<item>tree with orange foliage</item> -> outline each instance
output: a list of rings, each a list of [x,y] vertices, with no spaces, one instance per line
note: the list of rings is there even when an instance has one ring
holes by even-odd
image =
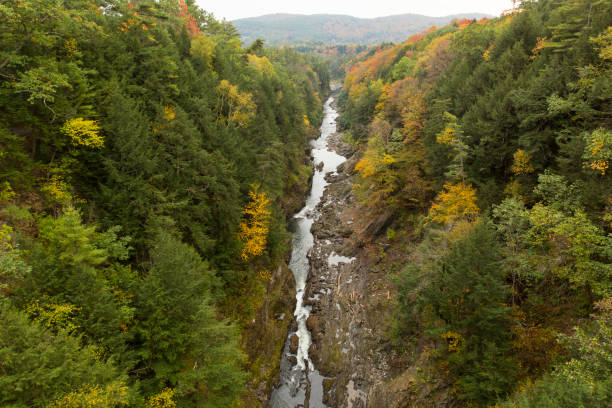
[[[603,176],[609,167],[610,160],[612,160],[612,132],[609,131],[603,128],[598,128],[591,133],[587,132],[584,133],[585,147],[583,158],[586,159],[585,166],[597,171]]]
[[[403,143],[409,143],[410,141],[422,138],[422,132],[425,125],[425,121],[426,107],[423,92],[415,89],[411,94],[411,98],[409,100],[404,106],[401,113],[404,130],[406,137]]]
[[[192,38],[197,37],[200,32],[197,21],[195,19],[188,11],[188,7],[184,0],[179,0],[181,11],[181,16],[185,17],[186,21],[185,25]]]

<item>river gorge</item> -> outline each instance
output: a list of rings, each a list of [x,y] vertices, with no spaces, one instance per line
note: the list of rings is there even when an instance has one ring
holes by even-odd
[[[293,225],[293,236],[291,260],[289,266],[294,275],[296,283],[296,305],[294,316],[297,323],[297,330],[290,333],[283,352],[280,367],[280,386],[274,390],[270,402],[270,407],[276,408],[287,407],[296,407],[304,404],[307,399],[311,408],[325,407],[322,401],[322,382],[323,378],[317,370],[309,356],[309,349],[311,345],[311,335],[306,324],[312,307],[305,304],[304,299],[310,266],[308,256],[314,244],[313,236],[310,230],[318,214],[316,208],[320,202],[324,191],[328,183],[325,179],[325,175],[330,172],[334,172],[339,165],[347,159],[328,149],[329,138],[336,130],[336,119],[339,115],[331,105],[335,98],[329,97],[324,106],[324,116],[321,128],[321,136],[311,143],[311,154],[315,172],[312,179],[312,186],[304,207],[294,216]],[[297,348],[292,350],[291,342],[296,336],[298,340]]]

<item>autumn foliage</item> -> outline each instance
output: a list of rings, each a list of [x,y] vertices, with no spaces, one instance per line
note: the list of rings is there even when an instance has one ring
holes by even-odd
[[[590,134],[586,133],[584,137],[586,144],[583,158],[588,159],[585,163],[586,166],[598,172],[602,175],[605,175],[609,167],[610,161],[612,158],[612,132],[609,131],[603,128],[598,128]]]
[[[255,330],[248,315],[272,316],[276,308],[264,309],[263,299],[273,299],[279,289],[261,284],[268,275],[249,272],[275,270],[284,260],[288,244],[283,226],[283,194],[305,175],[303,160],[309,137],[322,116],[321,100],[329,89],[329,69],[312,56],[265,46],[244,47],[232,23],[217,20],[191,0],[1,0],[0,5],[0,277],[0,406],[43,408],[175,408],[252,406],[253,399],[243,402],[249,377],[258,388],[278,365],[277,352],[245,358],[240,344],[249,344],[252,333],[284,331],[290,320],[267,319]],[[258,339],[256,349],[273,350],[283,335]],[[247,195],[252,182],[261,182],[262,190],[255,190]],[[242,298],[247,289],[258,288]]]
[[[429,217],[433,220],[442,224],[449,225],[453,225],[457,220],[461,219],[474,220],[479,213],[479,209],[476,203],[476,192],[471,185],[460,182],[456,184],[448,183],[444,185],[444,190],[438,194],[431,207],[429,213]]]
[[[528,153],[521,149],[520,149],[515,152],[513,157],[514,161],[511,170],[516,175],[526,175],[534,172],[535,170],[531,163],[531,158]]]
[[[344,81],[342,122],[347,141],[358,146],[362,155],[356,165],[355,190],[366,210],[396,214],[387,227],[387,242],[380,258],[406,250],[404,270],[396,277],[398,290],[394,340],[410,362],[420,368],[423,357],[435,362],[436,375],[450,386],[449,401],[460,406],[548,407],[607,406],[610,399],[612,365],[609,351],[609,322],[590,314],[601,299],[609,299],[612,292],[611,185],[612,135],[610,129],[612,38],[612,3],[601,0],[522,1],[519,7],[497,19],[457,20],[445,27],[433,28],[397,45],[383,44],[352,60]],[[438,191],[426,215],[412,204],[420,198],[416,185],[431,186]],[[399,245],[398,231],[418,235],[415,250]]]
[[[240,225],[239,237],[243,244],[243,248],[241,254],[242,259],[246,261],[261,254],[266,248],[267,237],[271,215],[270,202],[265,192],[259,192],[260,186],[253,184],[249,193],[250,201],[243,212],[243,220]]]
[[[67,121],[61,129],[62,133],[70,137],[72,144],[76,146],[82,146],[94,148],[100,148],[104,146],[104,140],[100,133],[100,126],[95,120],[87,120],[79,117]]]
[[[254,116],[256,107],[251,93],[241,92],[237,85],[233,85],[227,80],[223,79],[216,88],[216,92],[218,96],[218,109],[222,112],[219,119],[226,124],[226,126],[234,125],[237,127],[247,127]]]
[[[186,6],[185,0],[179,0],[180,7],[181,11],[181,16],[183,16],[186,20],[185,26],[192,37],[197,37],[200,32],[197,22],[193,16],[189,14],[187,4]]]

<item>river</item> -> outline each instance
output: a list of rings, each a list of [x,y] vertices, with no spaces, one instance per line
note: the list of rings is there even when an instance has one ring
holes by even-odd
[[[329,137],[336,132],[336,120],[339,113],[331,106],[335,98],[331,97],[324,103],[324,116],[320,130],[321,134],[319,138],[311,142],[311,154],[315,168],[311,189],[303,209],[294,216],[292,227],[293,235],[292,252],[289,266],[294,275],[296,284],[296,308],[294,314],[297,324],[297,331],[289,333],[283,352],[280,365],[280,379],[278,387],[274,389],[270,398],[269,408],[293,408],[305,406],[307,399],[309,408],[327,408],[323,401],[323,389],[322,382],[324,378],[315,367],[308,354],[311,343],[311,336],[306,324],[311,310],[310,306],[304,305],[304,295],[306,284],[310,270],[310,264],[308,256],[314,242],[311,230],[314,221],[320,215],[316,208],[319,203],[328,184],[325,179],[325,174],[336,171],[337,167],[347,159],[328,149]],[[300,341],[296,353],[291,353],[290,346],[290,339],[295,333]]]

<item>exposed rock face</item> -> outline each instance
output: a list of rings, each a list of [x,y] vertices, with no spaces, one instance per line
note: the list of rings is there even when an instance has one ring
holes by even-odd
[[[391,346],[390,333],[394,287],[389,276],[405,266],[407,252],[414,241],[406,234],[402,240],[388,241],[386,231],[395,222],[393,215],[384,211],[368,212],[359,202],[353,192],[354,169],[361,156],[355,149],[341,140],[341,134],[335,133],[329,140],[329,147],[348,159],[335,172],[326,174],[327,186],[316,211],[318,215],[311,228],[315,244],[309,252],[310,269],[303,304],[312,307],[306,324],[313,340],[308,355],[322,375],[323,403],[330,408],[452,407],[448,400],[448,385],[436,378],[434,370],[429,370],[426,354],[420,354],[423,344],[411,355],[398,355]],[[298,338],[294,335],[289,340],[288,349],[294,354],[298,346]],[[305,407],[309,406],[310,387],[306,392]]]
[[[297,335],[297,334],[294,333],[290,338],[289,348],[292,354],[295,354],[297,351],[299,344],[299,339]]]
[[[312,340],[315,341],[317,340],[315,335],[319,333],[318,320],[317,316],[311,316],[313,315],[309,316],[306,322],[307,327],[310,332],[311,332]]]
[[[253,376],[247,385],[247,390],[244,396],[245,402],[251,406],[266,406],[273,385],[278,381],[279,371],[279,356],[284,345],[287,333],[290,329],[292,322],[292,312],[295,307],[295,282],[292,274],[285,262],[281,262],[271,275],[266,285],[266,298],[261,308],[257,310],[254,321],[243,328],[243,342],[249,346],[246,350],[251,367],[251,371]]]
[[[384,212],[366,214],[352,191],[355,164],[359,161],[360,154],[341,141],[341,134],[334,134],[329,145],[338,153],[349,159],[338,168],[337,174],[331,172],[325,178],[329,182],[318,209],[322,215],[313,223],[314,246],[310,254],[311,269],[306,289],[305,302],[313,307],[308,323],[313,342],[310,351],[311,357],[323,376],[324,402],[327,406],[340,408],[441,407],[449,406],[446,397],[446,385],[434,380],[425,383],[418,367],[427,367],[427,361],[411,361],[409,356],[397,354],[391,345],[390,329],[394,288],[389,275],[404,266],[406,254],[405,243],[389,242],[386,237],[386,230],[394,221],[392,215]]]
[[[311,271],[305,297],[312,306],[311,316],[308,321],[308,327],[312,335],[311,356],[323,375],[327,377],[324,382],[324,402],[331,407],[365,407],[368,399],[367,394],[374,384],[382,382],[390,372],[388,361],[390,348],[384,331],[387,327],[386,307],[388,282],[381,276],[377,276],[368,266],[367,243],[360,240],[364,223],[359,219],[358,204],[352,192],[352,175],[357,158],[351,147],[341,141],[341,136],[337,134],[332,137],[330,145],[339,153],[350,159],[339,167],[337,174],[328,174],[326,178],[329,183],[319,207],[321,215],[312,228],[315,243],[310,255]],[[388,222],[389,216],[382,215],[377,225],[369,229],[367,233],[378,233]]]

